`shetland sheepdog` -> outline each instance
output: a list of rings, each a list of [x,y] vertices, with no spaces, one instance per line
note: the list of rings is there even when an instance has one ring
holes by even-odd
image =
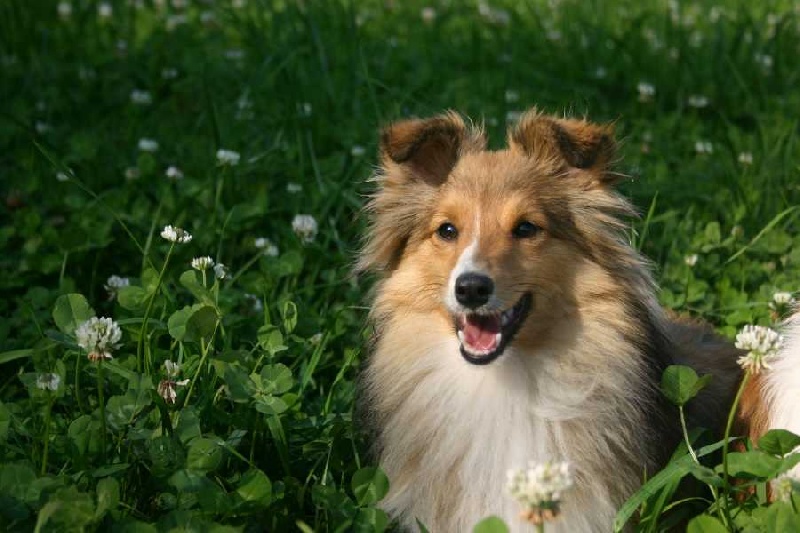
[[[487,151],[485,133],[453,112],[431,118],[404,120],[382,130],[376,192],[366,208],[372,221],[358,266],[379,273],[371,315],[376,331],[373,351],[362,377],[362,399],[376,435],[376,454],[391,483],[383,507],[407,530],[416,530],[421,522],[432,532],[468,532],[484,516],[499,515],[514,529],[522,528],[519,505],[506,493],[507,471],[532,461],[567,460],[571,465],[575,483],[562,505],[562,516],[547,531],[610,531],[617,508],[650,476],[663,466],[681,437],[677,414],[658,390],[662,371],[670,364],[687,364],[715,379],[690,406],[690,424],[720,430],[742,374],[735,361],[741,353],[702,324],[670,317],[659,305],[649,267],[627,240],[625,219],[635,214],[629,202],[613,189],[622,176],[612,171],[616,147],[611,126],[547,116],[532,109],[509,131],[507,149]]]

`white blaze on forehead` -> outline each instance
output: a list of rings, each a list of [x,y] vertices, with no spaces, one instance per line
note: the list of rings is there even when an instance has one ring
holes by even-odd
[[[461,274],[469,272],[483,273],[483,270],[479,263],[479,259],[478,255],[479,249],[480,223],[480,211],[475,213],[474,228],[474,232],[471,243],[463,250],[450,274],[445,299],[446,305],[453,311],[463,308],[457,301],[455,297],[455,284],[457,279]]]

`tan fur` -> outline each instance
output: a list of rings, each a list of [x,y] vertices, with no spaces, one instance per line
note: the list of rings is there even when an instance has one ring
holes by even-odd
[[[433,531],[468,531],[480,517],[497,513],[518,529],[516,504],[505,494],[505,469],[525,467],[528,460],[569,460],[575,469],[576,487],[565,497],[564,518],[548,531],[609,531],[616,508],[665,461],[679,435],[673,414],[657,390],[664,366],[680,361],[722,374],[705,404],[694,411],[696,421],[715,423],[728,404],[738,373],[731,365],[736,352],[702,326],[668,319],[656,302],[654,284],[644,261],[627,243],[623,218],[634,213],[629,203],[610,188],[618,176],[609,169],[615,151],[611,128],[572,119],[556,119],[531,110],[509,134],[509,149],[486,152],[484,134],[451,113],[430,119],[399,122],[383,132],[378,190],[368,207],[373,222],[360,259],[360,268],[380,272],[372,314],[376,329],[375,349],[364,375],[364,398],[377,431],[377,452],[392,485],[384,506],[408,529],[414,529],[417,517]],[[461,357],[448,297],[450,274],[467,253],[494,282],[497,311],[510,308],[527,292],[534,296],[531,311],[510,346],[497,360],[485,366],[472,366]],[[542,230],[533,238],[515,239],[511,230],[521,221],[533,222]],[[457,240],[437,238],[437,228],[446,221],[458,229]]]

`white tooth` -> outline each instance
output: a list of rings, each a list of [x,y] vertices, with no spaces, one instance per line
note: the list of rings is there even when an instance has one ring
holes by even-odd
[[[496,341],[496,346],[500,346],[501,341],[502,339],[502,335],[501,333],[497,333],[495,337]]]
[[[464,334],[462,330],[457,330],[457,336],[459,340],[462,345],[464,344]]]

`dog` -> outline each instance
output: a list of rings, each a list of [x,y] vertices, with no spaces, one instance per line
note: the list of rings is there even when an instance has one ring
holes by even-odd
[[[391,484],[382,506],[406,530],[417,530],[420,523],[433,532],[469,532],[482,517],[500,515],[512,529],[524,528],[518,517],[521,509],[506,491],[507,470],[523,468],[531,461],[565,460],[570,462],[575,483],[561,506],[562,515],[547,531],[583,532],[610,531],[617,508],[644,482],[665,464],[681,437],[676,409],[667,402],[658,388],[663,370],[672,363],[690,365],[701,374],[714,374],[711,383],[688,408],[689,423],[720,432],[742,374],[735,360],[743,354],[703,324],[673,317],[659,306],[649,265],[627,241],[625,220],[636,212],[614,187],[624,176],[613,171],[616,145],[612,126],[545,115],[534,109],[524,114],[508,134],[507,148],[488,151],[485,132],[453,112],[426,119],[407,119],[386,127],[381,134],[377,189],[366,207],[371,222],[356,268],[378,273],[370,316],[375,332],[372,352],[362,374],[362,403],[374,432],[376,455]]]

